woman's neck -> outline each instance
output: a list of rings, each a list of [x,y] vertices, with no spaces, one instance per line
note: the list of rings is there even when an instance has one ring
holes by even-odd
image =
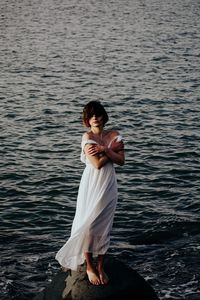
[[[96,135],[100,135],[99,136],[103,134],[103,127],[91,127],[91,132]]]

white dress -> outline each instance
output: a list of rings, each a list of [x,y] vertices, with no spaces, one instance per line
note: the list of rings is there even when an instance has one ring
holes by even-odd
[[[57,253],[56,258],[62,266],[73,270],[77,270],[77,267],[83,263],[85,259],[84,256],[84,252],[92,252],[94,255],[105,254],[108,249],[110,242],[110,232],[112,228],[113,221],[117,200],[117,185],[114,164],[111,162],[106,163],[101,169],[96,169],[91,163],[84,153],[84,148],[86,144],[95,144],[97,141],[91,140],[83,140],[81,146],[82,146],[81,159],[86,165],[81,180],[78,193],[76,211],[71,231],[71,235],[69,239]],[[119,142],[122,138],[119,135],[115,138]],[[111,146],[112,140],[108,146]]]

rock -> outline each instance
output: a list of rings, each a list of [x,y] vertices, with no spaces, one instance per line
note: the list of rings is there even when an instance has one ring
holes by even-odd
[[[110,280],[108,285],[104,285],[96,286],[92,285],[89,281],[86,274],[86,269],[85,265],[81,266],[78,271],[60,271],[54,278],[49,286],[41,293],[34,298],[34,300],[106,300],[158,300],[158,298],[151,286],[135,271],[120,261],[108,256],[105,260],[105,270],[108,275]]]

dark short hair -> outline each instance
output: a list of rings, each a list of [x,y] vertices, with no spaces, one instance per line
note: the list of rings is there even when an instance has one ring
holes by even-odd
[[[94,115],[99,116],[103,116],[103,126],[108,121],[108,117],[107,113],[102,104],[98,101],[90,101],[90,102],[86,104],[83,110],[83,123],[86,127],[90,127],[89,121],[92,116]]]

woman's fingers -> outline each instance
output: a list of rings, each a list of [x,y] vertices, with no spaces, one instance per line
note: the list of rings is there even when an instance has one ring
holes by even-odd
[[[102,152],[103,151],[102,148],[103,146],[95,144],[88,146],[86,152],[87,155],[91,155],[93,156],[97,154]],[[123,141],[113,141],[111,145],[111,149],[115,152],[116,152],[120,151],[124,149],[124,145]]]
[[[119,151],[124,149],[124,145],[123,141],[114,141],[112,144],[112,150],[115,151]]]
[[[92,146],[88,147],[87,152],[87,154],[92,155],[96,155],[98,152],[97,146],[95,145],[90,145]]]

